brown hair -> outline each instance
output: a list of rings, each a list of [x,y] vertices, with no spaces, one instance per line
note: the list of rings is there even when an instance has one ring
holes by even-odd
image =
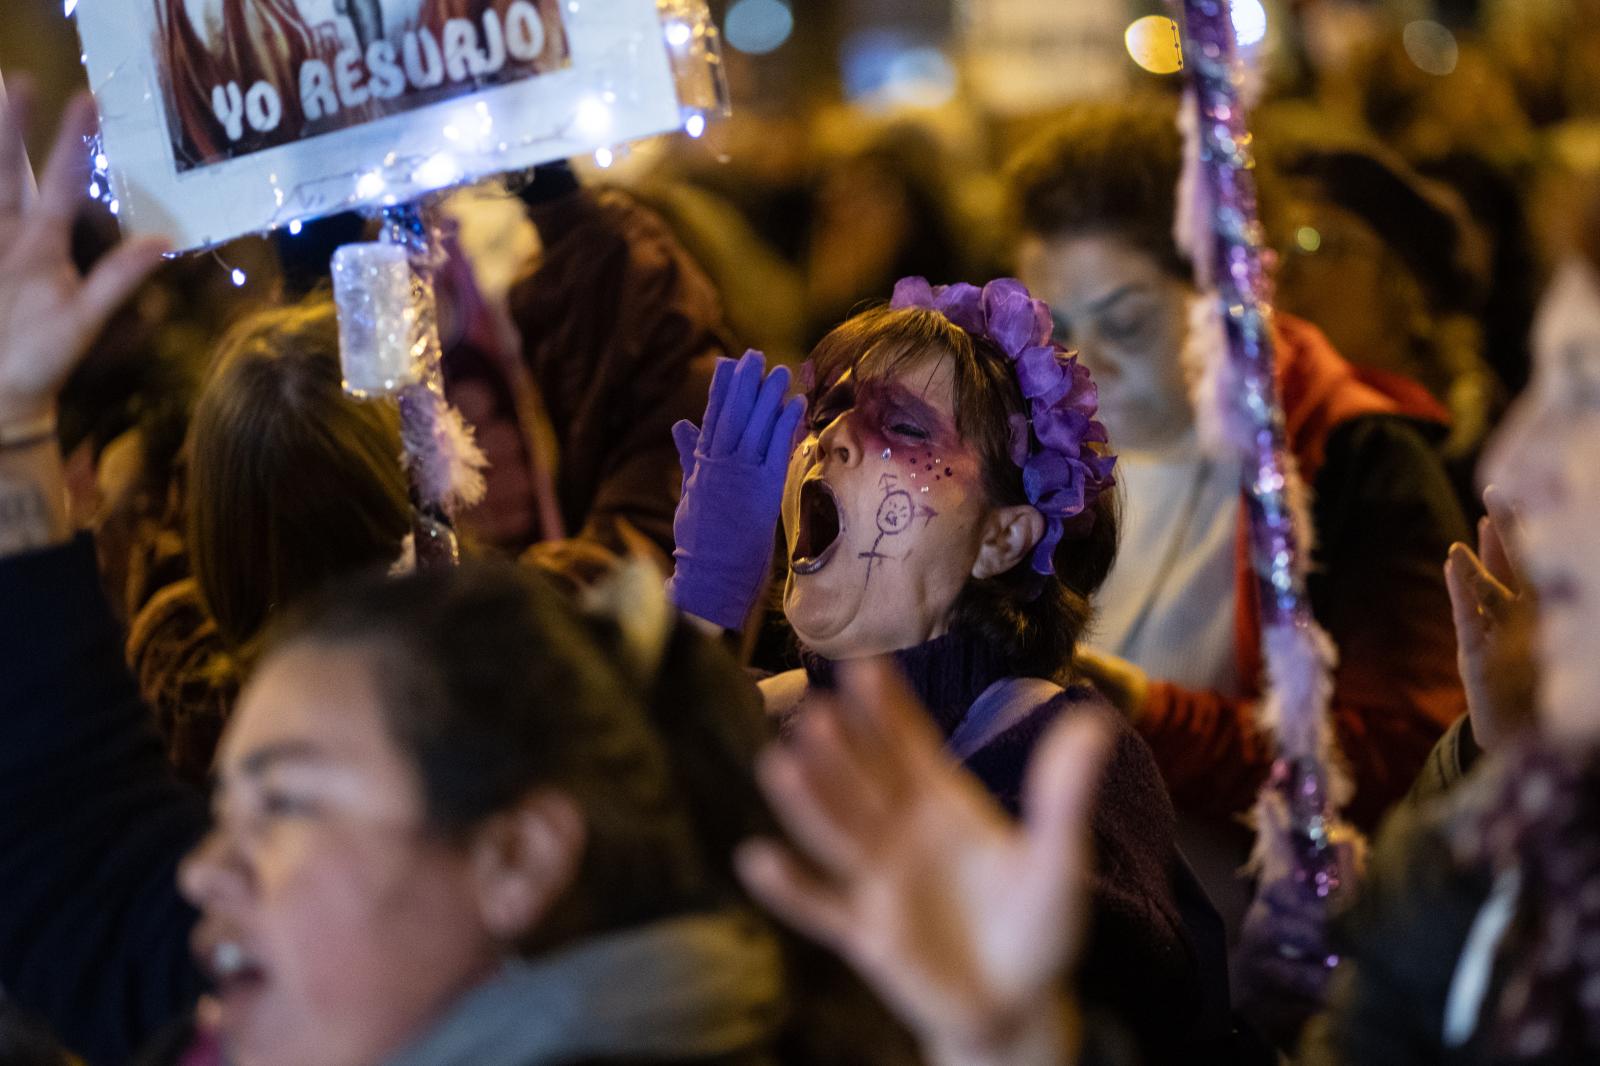
[[[1142,96],[1134,99],[1088,103],[1071,107],[1056,124],[1025,147],[1008,166],[1008,177],[1024,231],[1046,237],[1069,234],[1104,233],[1119,237],[1153,257],[1171,272],[1187,278],[1191,268],[1172,237],[1177,185],[1182,168],[1183,150],[1174,101],[1164,97]]]
[[[992,341],[969,333],[936,311],[880,307],[856,315],[831,331],[811,354],[816,383],[810,398],[813,407],[831,384],[853,367],[858,377],[877,377],[929,359],[950,358],[954,369],[953,402],[957,432],[978,452],[987,498],[995,507],[1028,504],[1020,468],[1010,456],[1010,415],[1030,413],[1010,361]],[[1006,649],[1013,668],[1024,675],[1053,676],[1069,666],[1073,650],[1092,617],[1091,597],[1107,577],[1116,555],[1120,506],[1115,492],[1105,492],[1074,521],[1054,553],[1055,576],[1042,576],[1032,570],[1031,553],[1007,573],[988,579],[970,579],[955,605],[952,628],[976,633]]]
[[[332,584],[273,622],[268,650],[300,645],[357,647],[371,654],[387,731],[421,778],[428,827],[441,841],[456,841],[536,788],[555,788],[582,809],[587,830],[583,858],[572,885],[516,946],[526,957],[589,937],[679,915],[752,906],[733,868],[735,848],[750,837],[781,835],[754,779],[756,755],[774,736],[758,692],[724,649],[686,624],[675,624],[653,667],[630,654],[616,620],[583,615],[553,583],[529,569],[501,561],[471,560],[458,568],[420,572],[396,580],[370,574]],[[898,1066],[916,1061],[904,1031],[835,957],[777,929],[790,971],[791,1004],[776,1060]]]
[[[388,404],[358,402],[343,394],[335,310],[326,296],[249,316],[226,335],[196,408],[189,436],[188,533],[190,557],[201,594],[226,644],[236,652],[247,650],[272,611],[334,577],[397,558],[410,525],[407,485],[401,465],[398,417]]]

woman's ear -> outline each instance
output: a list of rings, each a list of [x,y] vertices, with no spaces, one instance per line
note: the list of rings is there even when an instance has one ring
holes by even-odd
[[[983,540],[971,572],[973,578],[984,579],[998,576],[1010,570],[1031,553],[1045,534],[1045,519],[1034,506],[1024,504],[1001,508],[992,512],[985,527]]]
[[[471,845],[472,875],[484,927],[497,938],[508,942],[522,939],[541,920],[569,888],[581,864],[586,842],[586,825],[577,803],[562,792],[542,790],[531,793],[510,810],[494,816],[475,832]]]

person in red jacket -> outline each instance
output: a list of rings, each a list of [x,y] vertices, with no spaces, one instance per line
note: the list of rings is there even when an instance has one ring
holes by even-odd
[[[1233,875],[1248,842],[1236,818],[1249,808],[1274,759],[1271,741],[1258,725],[1256,705],[1262,689],[1259,616],[1238,467],[1209,456],[1198,442],[1182,352],[1190,337],[1191,269],[1173,242],[1172,225],[1182,148],[1171,103],[1135,101],[1082,106],[1018,159],[1011,173],[1024,225],[1018,274],[1056,309],[1058,331],[1096,375],[1103,419],[1121,447],[1127,504],[1120,562],[1101,592],[1096,636],[1077,664],[1115,698],[1150,744],[1181,813],[1189,816],[1188,850],[1226,915],[1244,902]],[[1312,496],[1315,532],[1310,589],[1313,612],[1340,650],[1330,713],[1356,789],[1348,814],[1367,829],[1405,793],[1436,739],[1464,708],[1442,561],[1465,524],[1428,436],[1442,430],[1448,418],[1422,387],[1391,375],[1367,375],[1342,359],[1314,326],[1281,313],[1275,320],[1279,377],[1290,447]]]

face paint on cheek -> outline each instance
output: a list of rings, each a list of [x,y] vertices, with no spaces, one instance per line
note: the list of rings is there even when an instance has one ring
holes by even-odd
[[[894,556],[884,554],[881,550],[886,539],[904,534],[918,517],[930,524],[938,513],[927,506],[919,506],[893,473],[885,473],[880,477],[879,486],[882,496],[875,516],[877,532],[872,548],[858,555],[868,561],[865,583],[870,583],[875,563],[884,560],[903,561],[909,554]]]

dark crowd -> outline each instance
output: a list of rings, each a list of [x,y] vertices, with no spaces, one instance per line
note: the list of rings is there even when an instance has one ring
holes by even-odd
[[[1125,63],[1125,90],[1000,111],[965,91],[863,97],[815,80],[776,84],[730,35],[733,113],[694,131],[457,190],[428,205],[449,257],[436,273],[444,390],[484,454],[483,491],[454,515],[461,565],[421,566],[398,407],[346,393],[328,258],[377,227],[354,213],[166,260],[84,195],[95,104],[10,68],[0,120],[0,1066],[553,1066],[565,1064],[1056,1066],[1600,1062],[1600,1],[1270,2],[1251,119],[1285,444],[1309,498],[1309,608],[1337,651],[1326,711],[1355,876],[1316,906],[1271,875],[1254,847],[1256,799],[1275,767],[1246,476],[1202,428],[1202,381],[1225,332],[1179,240],[1182,76]]]

